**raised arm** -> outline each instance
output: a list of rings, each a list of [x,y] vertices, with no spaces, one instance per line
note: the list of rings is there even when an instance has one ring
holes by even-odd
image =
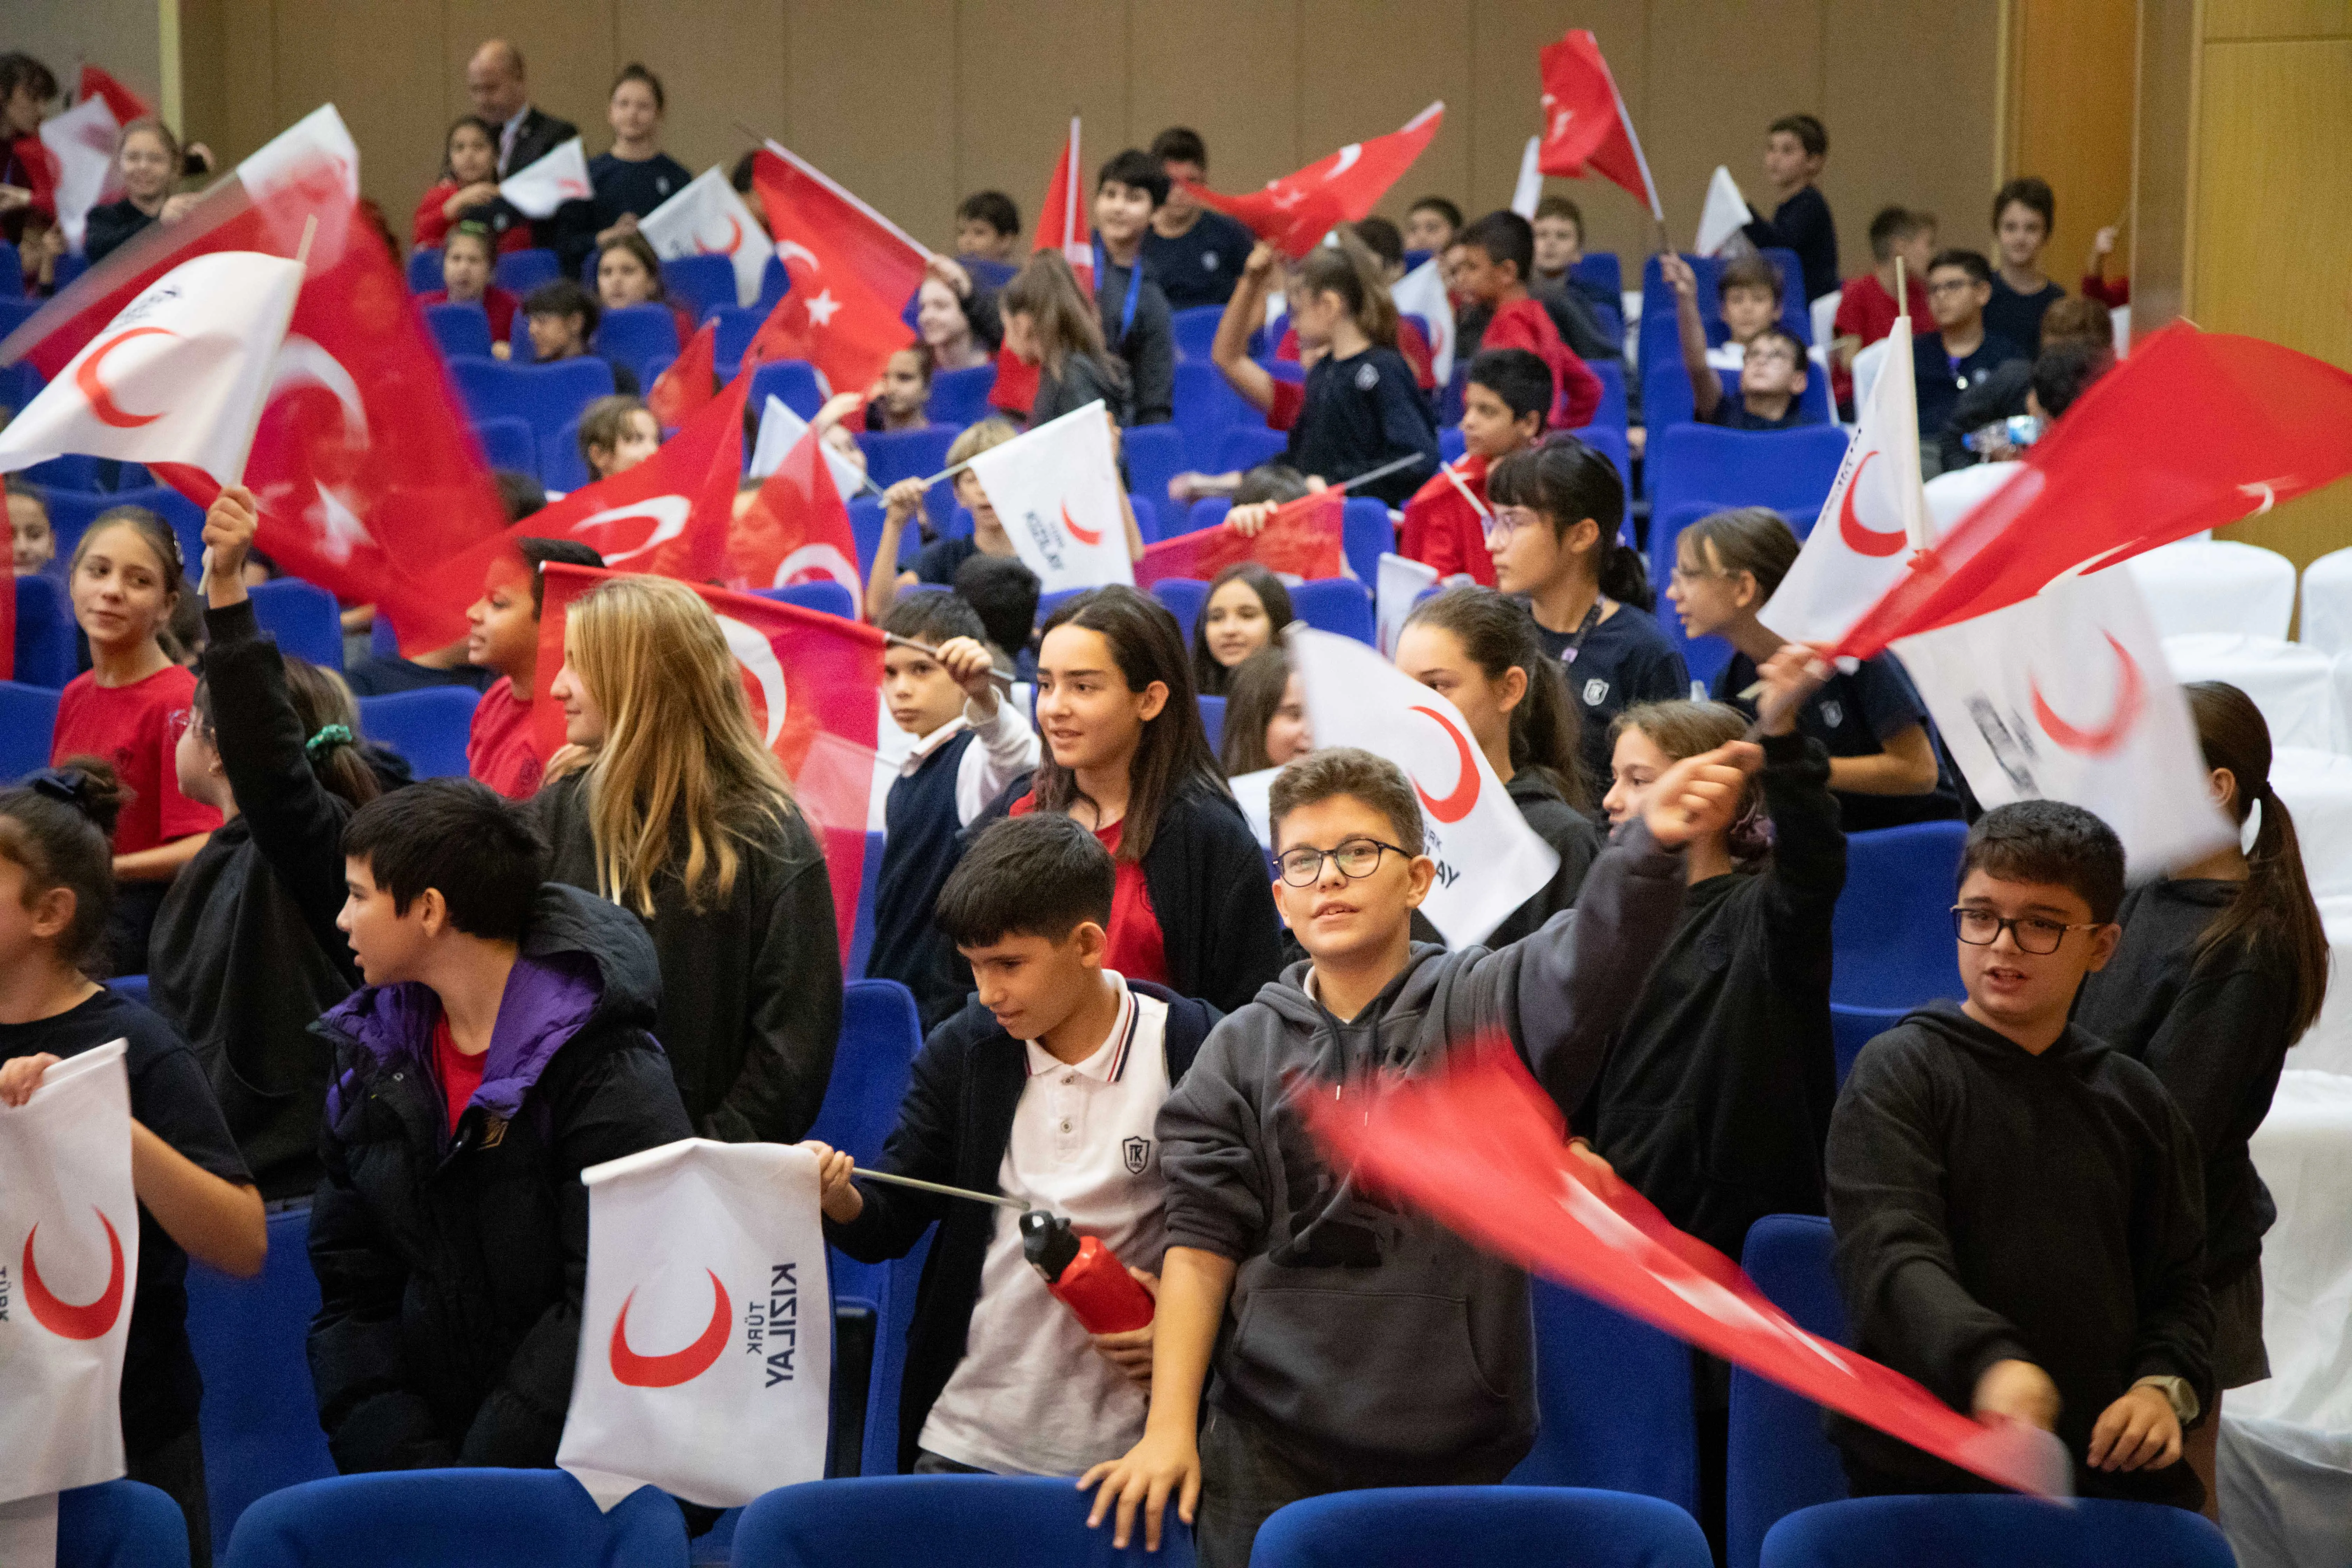
[[[1277,255],[1270,245],[1261,242],[1254,247],[1245,264],[1241,280],[1226,305],[1212,345],[1212,359],[1228,384],[1262,413],[1271,407],[1274,400],[1274,377],[1248,356],[1248,341],[1264,320],[1265,300]]]
[[[1708,345],[1697,302],[1696,274],[1686,260],[1678,254],[1669,251],[1660,255],[1660,274],[1675,293],[1678,337],[1684,366],[1693,389],[1695,411],[1699,421],[1706,421],[1722,399],[1722,384],[1706,359]]]
[[[926,487],[921,479],[910,479],[897,482],[885,492],[883,523],[866,587],[866,620],[878,625],[891,608],[902,576],[898,562],[905,528],[922,510]]]

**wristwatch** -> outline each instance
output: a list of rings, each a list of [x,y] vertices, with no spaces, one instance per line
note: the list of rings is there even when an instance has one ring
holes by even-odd
[[[2134,1387],[2145,1385],[2155,1387],[2165,1395],[2179,1425],[2185,1428],[2196,1419],[2201,1409],[2201,1405],[2193,1388],[2186,1379],[2177,1375],[2151,1374],[2136,1381]]]

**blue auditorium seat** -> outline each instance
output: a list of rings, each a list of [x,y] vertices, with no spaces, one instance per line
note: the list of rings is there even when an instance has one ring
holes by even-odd
[[[954,426],[933,424],[917,429],[862,433],[856,438],[867,459],[867,474],[883,490],[907,479],[928,479],[948,468],[946,453],[960,433]],[[934,529],[944,529],[956,504],[952,481],[933,485],[925,494],[925,510]]]
[[[1948,911],[1955,900],[1956,873],[1968,826],[1960,821],[1922,823],[1848,835],[1848,874],[1832,921],[1834,968],[1832,1002],[1872,1007],[1907,1009],[1940,997],[1957,999],[1964,995],[1957,964],[1957,942]]]
[[[714,306],[737,306],[738,291],[733,258],[724,255],[691,255],[667,259],[660,264],[664,290],[676,299],[698,323]]]
[[[1629,427],[1630,415],[1624,365],[1619,361],[1598,360],[1589,363],[1588,366],[1602,384],[1602,396],[1588,426],[1606,427],[1622,434]]]
[[[268,1252],[261,1274],[250,1279],[236,1279],[194,1262],[187,1268],[187,1333],[205,1390],[200,1417],[215,1554],[229,1545],[243,1513],[264,1495],[336,1474],[320,1422],[307,1358],[307,1333],[321,1298],[307,1249],[308,1205],[275,1212],[268,1219]]]
[[[1727,1479],[1727,1538],[1728,1568],[1757,1568],[1766,1533],[1779,1519],[1801,1508],[1844,1499],[1848,1486],[1837,1451],[1823,1433],[1819,1405],[1740,1367],[1732,1368]],[[1811,1215],[1773,1215],[1756,1220],[1747,1235],[1740,1260],[1743,1269],[1769,1300],[1809,1332],[1840,1344],[1852,1344],[1848,1316],[1833,1272],[1834,1240],[1828,1219]]]
[[[846,504],[853,537],[857,547],[859,572],[869,573],[881,539],[884,510],[880,499],[867,494],[847,500]],[[903,569],[909,569],[923,545],[919,530],[910,524],[902,531],[898,563]]]
[[[0,298],[0,336],[5,336],[38,312],[46,301],[38,299]]]
[[[778,397],[804,420],[814,420],[824,404],[824,395],[813,366],[805,361],[787,359],[762,363],[754,371],[749,395],[749,406],[764,409],[769,396]]]
[[[1540,1422],[1536,1446],[1507,1478],[1513,1485],[1597,1488],[1657,1498],[1688,1510],[1696,1507],[1696,1441],[1691,1391],[1691,1352],[1680,1341],[1568,1289],[1538,1278],[1533,1281],[1537,1388]]]
[[[1211,753],[1220,753],[1222,745],[1222,733],[1227,701],[1226,698],[1212,695],[1202,695],[1195,698]]]
[[[308,582],[294,577],[282,577],[250,588],[248,595],[260,628],[273,634],[282,652],[301,658],[315,665],[339,672],[344,668],[343,642],[340,608],[332,594]]]
[[[860,889],[850,945],[844,964],[845,974],[854,982],[864,977],[870,957],[881,864],[887,848],[887,835],[871,830],[865,835],[865,847],[861,862]]]
[[[675,1501],[652,1488],[642,1488],[604,1514],[572,1476],[555,1469],[426,1469],[335,1477],[291,1487],[259,1500],[246,1512],[230,1542],[224,1568],[686,1568],[688,1559],[685,1522]]]
[[[1624,432],[1597,424],[1570,433],[1580,441],[1608,457],[1617,468],[1627,497],[1628,508],[1622,536],[1628,542],[1633,539],[1631,505],[1633,495],[1630,447]]]
[[[847,589],[836,581],[829,578],[755,591],[758,596],[811,610],[833,615],[847,619],[857,619],[856,601]]]
[[[1370,646],[1378,646],[1370,594],[1362,582],[1343,577],[1303,582],[1289,589],[1296,617],[1318,629],[1352,637]]]
[[[753,305],[764,313],[771,312],[789,292],[791,288],[790,275],[780,256],[771,255],[766,259],[763,268],[760,294]]]
[[[1181,362],[1174,367],[1173,423],[1184,437],[1188,468],[1204,471],[1221,471],[1218,462],[1225,430],[1235,426],[1265,427],[1263,415],[1232,389],[1213,365],[1201,362]]]
[[[185,1568],[191,1559],[187,1525],[178,1505],[170,1495],[154,1487],[123,1479],[58,1493],[55,1568]]]
[[[1841,1089],[1860,1052],[1872,1039],[1895,1026],[1911,1009],[1907,1007],[1869,1007],[1832,1002],[1830,1009],[1837,1082]]]
[[[108,983],[108,987],[121,996],[143,1007],[150,1005],[151,996],[150,977],[144,973],[116,976]]]
[[[1440,461],[1449,465],[1459,462],[1466,454],[1466,442],[1459,425],[1447,425],[1438,430]]]
[[[58,689],[0,679],[0,785],[10,784],[31,772],[48,765],[59,696]]]
[[[17,299],[25,296],[21,255],[15,244],[0,240],[0,299]]]
[[[32,466],[23,470],[17,477],[47,491],[56,489],[85,493],[99,493],[114,488],[100,482],[99,459],[86,455],[68,454]]]
[[[1122,432],[1122,450],[1132,492],[1163,509],[1169,504],[1169,481],[1187,468],[1183,432],[1171,423],[1134,426]]]
[[[1163,500],[1158,504],[1139,494],[1129,493],[1127,499],[1130,509],[1134,513],[1139,534],[1147,546],[1164,537],[1160,521],[1162,505],[1171,508],[1170,515],[1175,515],[1174,504]]]
[[[1906,1568],[2018,1568],[2029,1564],[2064,1564],[2068,1568],[2233,1568],[2237,1561],[2221,1530],[2197,1513],[2158,1504],[2081,1499],[2063,1507],[2016,1494],[1879,1497],[1828,1503],[1794,1513],[1775,1525],[1764,1542],[1761,1568],[1860,1568],[1900,1562]]]
[[[172,527],[181,545],[186,573],[192,584],[201,571],[203,510],[176,491],[163,486],[152,485],[97,494],[51,490],[46,498],[59,560],[69,559],[90,523],[102,512],[119,506],[139,506],[159,513]]]
[[[1696,1521],[1683,1509],[1649,1498],[1570,1487],[1535,1486],[1374,1488],[1308,1498],[1276,1510],[1260,1529],[1250,1558],[1252,1568],[1418,1568],[1439,1563],[1475,1563],[1523,1568],[1711,1568],[1707,1542]]]
[[[478,302],[446,302],[424,307],[422,313],[429,331],[444,358],[462,355],[483,358],[492,357],[492,339],[486,310]]]
[[[1244,471],[1282,458],[1288,448],[1288,434],[1265,426],[1238,424],[1227,426],[1218,445],[1214,472]]]
[[[593,481],[579,443],[580,418],[574,416],[559,430],[541,435],[537,441],[538,454],[536,468],[544,487],[550,490],[566,493],[584,488]]]
[[[1224,306],[1207,305],[1177,310],[1171,313],[1171,324],[1177,353],[1181,359],[1209,363],[1216,331],[1224,313]]]
[[[743,354],[766,318],[766,313],[756,307],[747,308],[723,304],[707,310],[705,319],[718,322],[713,347],[714,369],[722,379],[731,379],[740,370]]]
[[[1199,531],[1223,524],[1234,505],[1229,497],[1205,497],[1193,501],[1191,505],[1184,522],[1184,531]]]
[[[1655,254],[1645,258],[1643,273],[1642,359],[1644,363],[1654,363],[1653,338],[1662,339],[1665,356],[1678,354],[1674,289],[1664,283]],[[1812,342],[1810,307],[1805,294],[1801,266],[1790,250],[1772,247],[1758,253],[1775,265],[1782,282],[1780,323],[1810,347]],[[1721,258],[1683,254],[1696,278],[1696,302],[1712,345],[1724,338],[1720,311],[1719,277],[1725,263]]]
[[[787,1487],[765,1494],[747,1507],[736,1529],[734,1568],[873,1568],[919,1562],[927,1568],[990,1568],[1016,1564],[1189,1568],[1193,1560],[1190,1531],[1169,1508],[1160,1552],[1146,1553],[1139,1526],[1127,1552],[1113,1551],[1109,1527],[1089,1531],[1085,1522],[1092,1501],[1066,1479],[954,1475],[891,1475]]]
[[[518,416],[505,416],[478,420],[470,427],[483,449],[486,464],[494,470],[509,470],[537,478],[539,471],[538,440],[529,422]]]
[[[1751,432],[1684,424],[1653,428],[1646,458],[1654,511],[1666,512],[1689,501],[1703,500],[1723,505],[1758,505],[1805,519],[1805,533],[1828,494],[1849,444],[1849,433],[1835,426],[1819,426],[1782,431]]]
[[[442,266],[442,249],[436,247],[416,247],[409,255],[406,265],[407,286],[412,295],[431,292],[443,287]]]
[[[597,356],[582,356],[544,364],[502,363],[494,359],[459,358],[447,362],[467,412],[475,421],[505,416],[523,419],[541,441],[578,418],[590,403],[614,391],[610,364]]]
[[[1622,264],[1618,254],[1612,251],[1587,251],[1570,269],[1570,276],[1577,281],[1599,286],[1606,290],[1612,299],[1622,299]]]
[[[995,383],[995,365],[983,365],[934,373],[926,413],[934,423],[962,428],[990,416],[995,412],[987,401]]]
[[[1208,584],[1197,579],[1171,578],[1154,583],[1150,591],[1153,596],[1169,608],[1177,619],[1183,640],[1188,647],[1192,643],[1197,620],[1206,602]]]
[[[86,255],[80,252],[69,252],[57,258],[54,268],[54,289],[61,293],[88,270],[89,264]]]
[[[67,588],[59,579],[44,574],[29,574],[15,578],[14,682],[50,689],[52,705],[56,695],[78,673],[77,628]],[[59,556],[70,554],[60,538]]]
[[[1350,495],[1343,504],[1343,556],[1357,578],[1365,584],[1377,584],[1379,556],[1385,552],[1393,552],[1396,547],[1396,531],[1386,504],[1376,498]]]
[[[493,279],[495,285],[516,295],[519,300],[525,300],[530,292],[541,285],[557,280],[562,273],[556,255],[551,249],[526,248],[499,254],[494,260]]]
[[[467,776],[467,746],[472,716],[480,694],[465,686],[445,685],[358,699],[362,736],[389,746],[407,760],[417,779]]]
[[[597,354],[629,366],[638,376],[641,388],[649,388],[656,373],[652,363],[656,359],[674,359],[681,349],[676,314],[667,304],[646,303],[604,310],[593,342]]]

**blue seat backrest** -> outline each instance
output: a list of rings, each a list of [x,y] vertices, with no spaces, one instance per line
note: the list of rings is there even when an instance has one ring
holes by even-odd
[[[1861,1051],[1872,1039],[1895,1026],[1909,1011],[1907,1007],[1870,1007],[1833,1002],[1830,1007],[1837,1083],[1841,1089]]]
[[[845,962],[845,973],[854,980],[865,976],[875,935],[876,907],[882,865],[887,847],[887,836],[880,832],[867,832],[860,868],[860,892],[854,921],[851,945]]]
[[[1811,519],[1819,513],[1849,444],[1849,433],[1832,425],[1779,431],[1749,432],[1685,424],[1653,430],[1647,460],[1656,477],[1654,497],[1655,510],[1668,511],[1688,500],[1771,507],[1787,516]]]
[[[114,488],[100,482],[99,458],[80,454],[67,454],[32,466],[23,470],[19,478],[46,490],[58,489],[84,493],[100,493]]]
[[[1621,532],[1630,542],[1632,518],[1630,503],[1633,494],[1630,447],[1625,432],[1602,425],[1594,425],[1572,433],[1576,438],[1607,456],[1617,468],[1629,502],[1626,522]]]
[[[425,323],[443,356],[491,357],[492,340],[487,313],[480,304],[473,302],[447,302],[423,307]]]
[[[0,680],[0,784],[11,784],[29,773],[48,765],[59,696],[58,689],[14,680]]]
[[[54,289],[60,293],[88,270],[89,263],[85,254],[79,252],[69,252],[57,258],[54,268]]]
[[[67,588],[59,579],[45,574],[32,574],[15,578],[14,683],[48,689],[53,696],[74,678],[78,664],[77,627]]]
[[[1274,461],[1285,454],[1288,446],[1288,434],[1262,426],[1234,425],[1227,427],[1218,447],[1216,471],[1245,471],[1261,464]]]
[[[544,364],[514,363],[464,356],[447,362],[470,418],[478,419],[499,416],[520,417],[527,422],[541,440],[577,419],[591,402],[614,391],[611,366],[601,357],[583,356]]]
[[[1450,465],[1460,461],[1466,455],[1466,442],[1459,425],[1449,425],[1439,429],[1439,450],[1441,461]]]
[[[1833,959],[1832,1002],[1876,1007],[1913,1007],[1935,999],[1962,997],[1949,909],[1954,900],[1955,877],[1967,830],[1965,823],[1945,820],[1848,835],[1848,873],[1832,918]]]
[[[331,1477],[285,1489],[257,1500],[241,1522],[225,1561],[236,1568],[464,1568],[496,1563],[503,1568],[572,1568],[626,1564],[631,1568],[688,1568],[686,1523],[675,1500],[650,1487],[638,1489],[604,1513],[574,1479],[554,1468],[411,1469]]]
[[[1169,1509],[1160,1552],[1147,1556],[1139,1527],[1129,1552],[1113,1552],[1107,1532],[1087,1529],[1088,1500],[1062,1478],[876,1474],[859,1478],[778,1489],[748,1505],[736,1529],[736,1568],[803,1568],[923,1563],[930,1568],[975,1568],[996,1564],[1080,1564],[1128,1568],[1189,1568],[1194,1560],[1190,1531]]]
[[[443,287],[441,262],[443,251],[438,247],[417,247],[410,252],[405,268],[408,288],[412,294],[428,293]]]
[[[541,435],[538,440],[537,472],[547,489],[567,493],[583,488],[594,481],[579,444],[580,419],[574,417],[558,430]]]
[[[1765,1534],[1780,1517],[1795,1510],[1844,1498],[1849,1489],[1837,1451],[1823,1433],[1819,1405],[1743,1369],[1733,1369],[1727,1491],[1727,1563],[1734,1568],[1756,1568]],[[1809,1332],[1840,1344],[1852,1344],[1848,1316],[1833,1269],[1834,1239],[1828,1220],[1812,1215],[1774,1215],[1755,1221],[1745,1240],[1741,1267],[1765,1296]]]
[[[205,1389],[200,1418],[215,1552],[224,1551],[244,1510],[267,1493],[337,1473],[319,1421],[306,1350],[310,1323],[320,1305],[320,1287],[308,1253],[309,1210],[306,1205],[275,1212],[268,1220],[268,1252],[261,1274],[238,1280],[193,1262],[187,1269],[187,1334]]]
[[[1657,1499],[1577,1486],[1412,1486],[1325,1493],[1281,1508],[1259,1531],[1251,1556],[1252,1568],[1422,1568],[1424,1564],[1462,1563],[1539,1568],[1711,1568],[1707,1539],[1689,1511]]]
[[[1536,1447],[1507,1478],[1511,1484],[1588,1487],[1643,1494],[1694,1510],[1696,1503],[1696,1440],[1691,1394],[1691,1352],[1677,1340],[1566,1288],[1538,1278],[1532,1282],[1537,1353],[1537,1387],[1540,1423]]]
[[[1196,700],[1212,754],[1221,752],[1223,726],[1226,709],[1226,698],[1202,694]]]
[[[1205,604],[1208,593],[1208,584],[1196,579],[1171,578],[1154,583],[1150,590],[1153,596],[1169,608],[1178,621],[1184,643],[1189,648],[1194,637],[1195,625]]]
[[[875,553],[880,544],[884,510],[879,498],[863,494],[845,502],[853,536],[857,547],[861,573],[870,573]],[[901,532],[898,565],[909,569],[923,545],[919,529],[909,525]]]
[[[848,619],[856,619],[856,603],[847,587],[830,578],[754,591],[758,596]]]
[[[987,400],[994,385],[996,371],[993,363],[935,373],[926,410],[933,422],[961,428],[988,417],[994,412]]]
[[[755,307],[748,308],[723,304],[711,308],[705,318],[718,322],[713,347],[714,368],[722,379],[730,379],[740,371],[742,356],[766,318],[766,312]]]
[[[723,255],[693,255],[663,260],[661,269],[665,290],[687,309],[690,316],[699,321],[713,307],[737,305],[738,290],[733,258]]]
[[[522,299],[538,287],[560,278],[560,266],[555,252],[546,249],[526,248],[499,254],[494,261],[493,279],[495,284]]]
[[[57,1536],[54,1561],[58,1568],[113,1568],[117,1564],[144,1568],[184,1568],[192,1561],[187,1527],[181,1510],[171,1495],[155,1487],[123,1479],[60,1492],[57,1499]],[[5,258],[5,266],[16,265],[13,254]]]
[[[1173,424],[1183,433],[1189,468],[1216,472],[1226,430],[1238,425],[1265,428],[1262,415],[1231,388],[1213,364],[1197,361],[1178,363],[1174,370]]]
[[[486,463],[494,470],[503,469],[537,477],[539,473],[539,456],[536,437],[529,423],[518,416],[499,416],[476,421],[471,429],[482,447]]]
[[[864,433],[856,438],[867,459],[867,472],[876,484],[885,489],[906,479],[929,479],[948,468],[946,455],[960,431],[946,424],[933,424],[916,429]],[[934,530],[944,529],[956,504],[954,483],[944,481],[931,486],[925,493],[925,510]]]
[[[303,658],[315,665],[340,672],[344,668],[343,640],[339,607],[333,595],[306,581],[288,576],[257,585],[248,592],[257,623],[275,637],[282,652]]]
[[[641,388],[649,388],[654,374],[653,362],[657,359],[674,359],[681,349],[676,316],[667,304],[646,303],[604,310],[595,333],[594,345],[597,353],[629,366],[638,376]]]
[[[776,305],[790,292],[791,281],[789,271],[779,256],[771,255],[766,260],[762,272],[760,294],[754,306],[764,313],[772,312]]]
[[[1185,441],[1181,429],[1171,424],[1133,426],[1122,433],[1122,448],[1132,492],[1164,509],[1169,503],[1169,481],[1186,468]]]
[[[1379,556],[1384,552],[1394,552],[1397,534],[1386,503],[1375,498],[1350,495],[1342,506],[1343,553],[1350,571],[1366,585],[1377,583]]]
[[[1218,305],[1207,305],[1172,311],[1171,324],[1177,353],[1182,360],[1209,361],[1217,328],[1223,318],[1224,307]]]
[[[1614,430],[1622,435],[1629,427],[1630,415],[1624,367],[1621,362],[1605,360],[1589,362],[1588,367],[1601,383],[1602,395],[1588,427],[1596,426]]]
[[[1764,1568],[1858,1568],[1862,1564],[1903,1563],[1914,1568],[2011,1568],[2023,1564],[2066,1564],[2073,1568],[2234,1568],[2240,1561],[2221,1528],[2191,1510],[2143,1502],[2083,1498],[2063,1507],[2018,1495],[1874,1496],[1819,1505],[1785,1519],[1769,1533],[1760,1560]],[[2342,1561],[2340,1551],[2328,1551],[2327,1561]]]
[[[1570,275],[1579,281],[1598,286],[1607,290],[1612,298],[1622,298],[1622,279],[1621,259],[1617,253],[1607,251],[1588,251],[1570,268]]]
[[[1678,535],[1691,523],[1732,505],[1707,500],[1687,501],[1663,514],[1654,513],[1650,534],[1648,562],[1651,582],[1660,596],[1654,617],[1668,640],[1681,652],[1692,679],[1709,689],[1732,657],[1733,649],[1722,637],[1711,634],[1694,639],[1685,636],[1680,616],[1664,593],[1676,560]]]
[[[824,398],[813,366],[803,361],[786,359],[761,363],[752,374],[748,406],[764,409],[768,396],[777,396],[804,420],[814,420],[821,408]]]
[[[97,494],[54,491],[46,498],[59,561],[69,560],[84,533],[98,515],[116,506],[140,506],[157,512],[171,525],[181,544],[184,567],[189,580],[194,583],[201,569],[203,510],[176,491],[163,486],[151,486]]]
[[[1290,589],[1294,611],[1297,617],[1317,629],[1349,637],[1370,646],[1378,646],[1370,595],[1363,583],[1352,579],[1334,578],[1302,582]]]
[[[407,760],[416,779],[467,775],[467,748],[472,717],[480,695],[466,686],[433,686],[358,700],[362,731],[365,737],[393,748]]]

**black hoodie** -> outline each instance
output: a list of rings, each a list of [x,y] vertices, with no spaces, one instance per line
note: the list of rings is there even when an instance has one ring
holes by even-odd
[[[452,1132],[431,1045],[440,1002],[421,984],[364,987],[314,1026],[337,1057],[320,1153],[326,1171],[311,1208],[309,1248],[322,1296],[307,1343],[320,1418],[341,1472],[457,1466],[552,1466],[571,1397],[587,1260],[588,1194],[579,1177],[583,1168],[693,1136],[667,1064],[650,1033],[660,982],[651,943],[635,915],[587,893],[543,884],[505,992],[479,1086]]]
[[[2105,1408],[2145,1375],[2181,1376],[2210,1411],[2212,1314],[2203,1278],[2201,1178],[2193,1134],[2153,1074],[2072,1026],[2038,1058],[1942,1001],[1915,1011],[1861,1052],[1838,1100],[1828,1142],[1828,1197],[1840,1281],[1863,1353],[1917,1380],[1957,1410],[1969,1411],[1979,1375],[2001,1359],[2026,1360],[2050,1374],[2063,1400],[2056,1432],[2074,1460],[2081,1495],[2198,1507],[2203,1491],[2185,1459],[2159,1470],[2098,1472],[2083,1463],[2093,1426]],[[1826,1417],[1858,1493],[1989,1490],[1991,1485],[1850,1419]]]

